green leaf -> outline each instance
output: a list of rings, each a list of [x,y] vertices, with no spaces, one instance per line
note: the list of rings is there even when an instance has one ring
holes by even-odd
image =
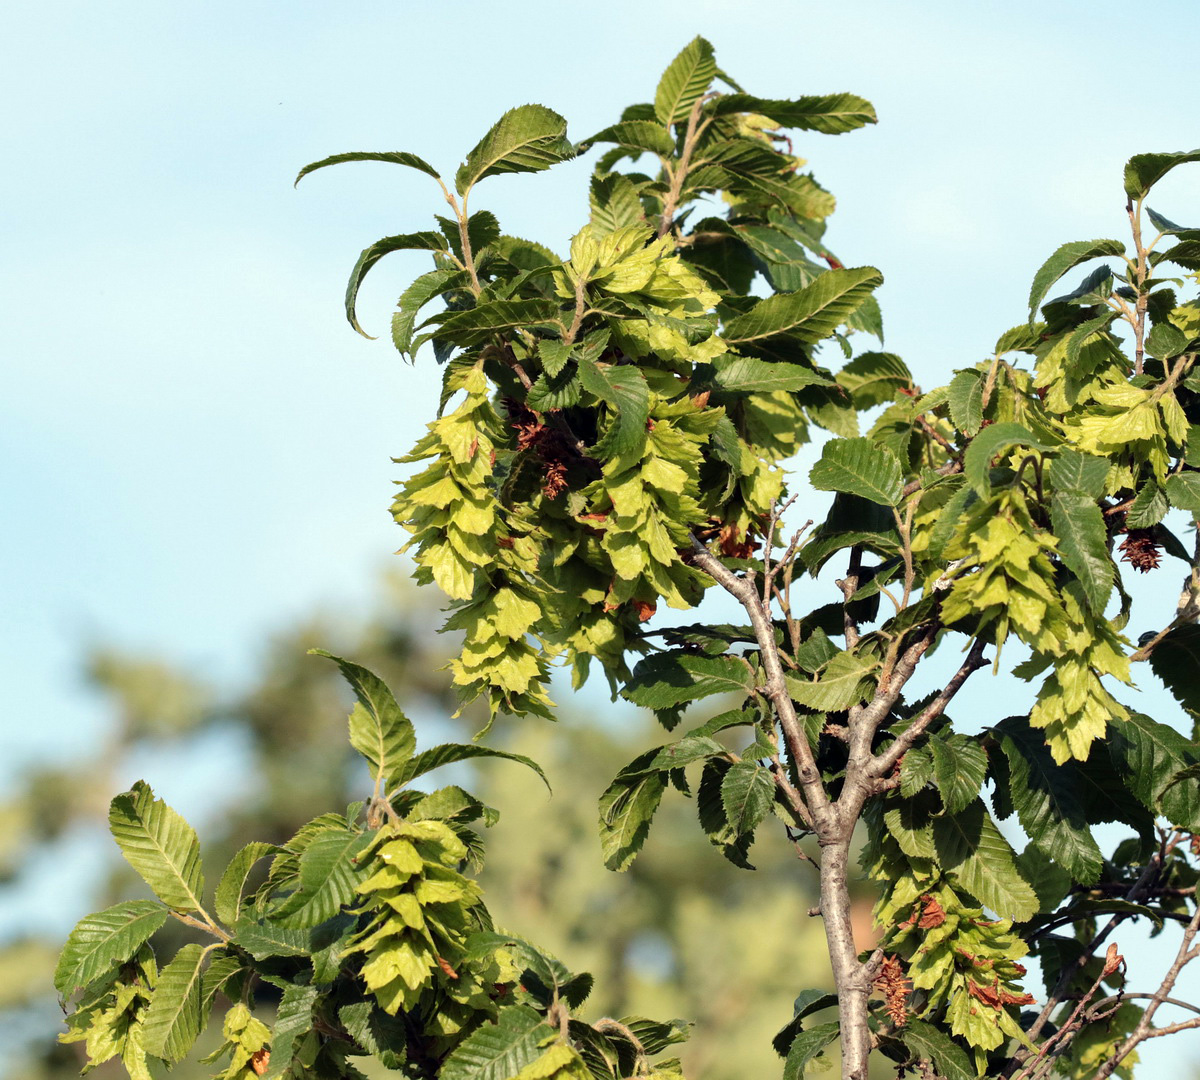
[[[1166,360],[1174,357],[1186,351],[1190,342],[1191,338],[1181,330],[1167,322],[1160,322],[1153,326],[1146,340],[1146,346],[1151,355]]]
[[[857,409],[865,409],[894,400],[900,389],[912,389],[914,384],[911,372],[898,355],[882,352],[869,352],[858,355],[836,374],[836,381],[850,393]]]
[[[203,882],[198,839],[194,830],[181,816],[164,802],[155,798],[149,786],[139,780],[130,791],[116,796],[110,804],[109,819],[110,830],[126,859],[168,907],[184,912],[200,910]]]
[[[667,771],[713,756],[721,756],[727,753],[726,748],[708,735],[699,735],[692,733],[675,743],[660,748],[649,763],[648,769]],[[732,712],[721,715],[731,719],[742,715]]]
[[[953,816],[945,815],[933,819],[933,829],[935,848],[942,867],[967,891],[998,915],[1020,921],[1028,920],[1037,912],[1039,905],[1034,891],[1018,870],[1013,850],[998,829],[983,803],[977,799],[962,812]]]
[[[444,268],[431,271],[418,277],[404,290],[398,301],[398,310],[392,315],[392,338],[394,346],[403,354],[410,354],[413,341],[413,331],[416,319],[422,307],[435,297],[453,288],[465,286],[469,280],[468,273],[452,268]]]
[[[1130,528],[1149,528],[1161,522],[1169,507],[1165,493],[1158,484],[1151,480],[1144,485],[1135,498],[1126,515],[1126,525]]]
[[[996,727],[1009,768],[1009,792],[1021,825],[1036,847],[1067,870],[1075,881],[1089,885],[1097,880],[1103,864],[1102,854],[1090,830],[1084,807],[1079,797],[1079,768],[1072,762],[1062,766],[1055,764],[1041,733],[1031,729],[1024,717],[1007,719]]]
[[[903,490],[903,476],[899,462],[891,451],[877,445],[866,437],[849,439],[832,439],[824,445],[821,458],[810,470],[810,483],[819,490],[836,491],[859,496],[884,506],[895,506],[901,501]]]
[[[276,1017],[272,1032],[270,1065],[264,1080],[270,1080],[283,1074],[289,1067],[300,1048],[300,1043],[313,1026],[313,1011],[319,995],[315,986],[290,983],[284,990],[277,1009]]]
[[[1165,484],[1165,493],[1172,506],[1194,513],[1200,512],[1200,473],[1195,472],[1176,473],[1168,477]]]
[[[675,140],[663,124],[652,121],[631,120],[615,124],[582,141],[581,147],[586,148],[597,142],[613,143],[639,150],[647,151],[666,157],[671,156],[675,150]]]
[[[1040,439],[1019,423],[1005,422],[986,427],[971,441],[964,456],[964,474],[971,485],[980,495],[988,496],[991,490],[989,474],[993,458],[1015,446],[1026,446],[1043,451],[1055,449],[1054,445]]]
[[[782,127],[831,134],[845,133],[877,122],[876,112],[871,103],[854,94],[839,93],[827,95],[812,95],[790,100],[764,99],[745,94],[728,94],[717,98],[713,106],[713,114],[720,115],[751,112],[766,115]]]
[[[653,654],[640,661],[622,691],[622,696],[637,705],[655,710],[669,708],[716,694],[735,693],[744,696],[752,692],[754,683],[753,674],[747,664],[738,658],[725,656],[709,657],[681,650]]]
[[[300,861],[299,888],[273,912],[273,918],[286,928],[306,928],[315,926],[336,915],[342,907],[355,900],[357,884],[363,879],[363,871],[353,859],[370,842],[370,835],[346,829],[329,829],[321,833],[306,847]]]
[[[206,953],[206,949],[195,943],[184,945],[168,965],[161,971],[144,1021],[143,1038],[146,1052],[171,1064],[177,1064],[190,1050],[204,1024],[201,969]]]
[[[660,123],[667,125],[686,120],[695,102],[701,98],[718,72],[711,43],[700,37],[696,37],[675,57],[662,76],[655,93],[654,112]]]
[[[215,910],[218,918],[230,926],[241,918],[242,893],[246,880],[255,863],[269,854],[278,853],[281,849],[274,845],[262,842],[251,842],[239,850],[231,860],[222,876],[217,888],[215,898]]]
[[[1102,497],[1109,467],[1107,459],[1079,452],[1069,448],[1062,448],[1049,464],[1049,478],[1051,486],[1056,490],[1086,496],[1094,500]]]
[[[634,183],[621,173],[611,173],[603,175],[593,175],[589,198],[592,225],[598,236],[608,235],[623,227],[640,223],[644,218],[644,210]]]
[[[477,744],[466,744],[446,743],[416,754],[399,772],[394,781],[400,787],[416,778],[442,766],[470,759],[487,757],[516,761],[533,770],[538,775],[549,790],[549,784],[541,767],[532,759],[523,755],[490,748]]]
[[[831,381],[810,368],[795,363],[768,361],[760,359],[729,354],[728,359],[722,357],[715,364],[714,384],[725,390],[748,392],[795,391],[810,385],[832,385]]]
[[[659,751],[649,750],[620,772],[599,799],[599,825],[602,854],[606,868],[616,871],[624,871],[644,844],[652,820],[667,786],[667,777],[664,771],[646,771]]]
[[[751,833],[770,812],[774,800],[775,784],[769,770],[751,761],[741,761],[733,764],[722,781],[721,796],[727,819],[732,830],[738,834]]]
[[[542,171],[573,156],[574,148],[566,136],[567,121],[556,112],[537,104],[530,104],[508,110],[471,151],[456,173],[455,182],[458,193],[463,196],[480,180],[488,176],[506,173]]]
[[[810,1063],[831,1043],[837,1039],[840,1031],[840,1024],[835,1020],[798,1033],[789,1048],[783,1071],[783,1080],[802,1080]]]
[[[1200,626],[1193,624],[1184,624],[1170,631],[1154,649],[1150,656],[1150,666],[1179,703],[1195,717],[1200,717],[1200,683],[1195,673],[1200,670]]]
[[[731,345],[750,344],[781,335],[806,343],[814,343],[828,336],[860,307],[875,288],[882,284],[883,275],[873,267],[834,269],[822,274],[806,287],[795,292],[777,294],[761,300],[747,312],[727,321],[722,337]]]
[[[161,927],[168,917],[168,910],[156,901],[136,900],[123,902],[96,913],[87,915],[77,923],[68,938],[59,957],[54,975],[54,984],[61,998],[68,998],[77,988],[85,986],[106,973],[110,968],[127,960]]]
[[[1137,155],[1130,158],[1125,167],[1124,176],[1125,192],[1132,199],[1141,199],[1147,194],[1151,187],[1172,169],[1181,164],[1200,161],[1200,149],[1189,152],[1150,153]]]
[[[556,1037],[556,1029],[547,1025],[536,1011],[524,1004],[501,1009],[495,1023],[484,1023],[458,1045],[444,1062],[438,1074],[440,1080],[510,1080],[543,1054],[544,1045]]]
[[[1177,783],[1179,775],[1197,762],[1197,756],[1192,743],[1172,728],[1138,713],[1132,713],[1128,720],[1109,719],[1110,730],[1108,744],[1116,767],[1135,796],[1151,811],[1166,816],[1172,825],[1193,831],[1200,827],[1200,780],[1193,778]],[[1180,676],[1191,676],[1195,668],[1180,670]]]
[[[1164,251],[1152,255],[1152,261],[1156,266],[1162,263],[1171,263],[1192,271],[1200,270],[1200,239],[1194,237],[1183,240]],[[1157,342],[1151,342],[1148,338],[1147,343],[1154,355],[1163,356],[1161,352],[1155,351],[1178,340],[1174,336],[1169,334],[1158,338]],[[1183,348],[1176,346],[1177,350],[1181,352]],[[1166,355],[1176,355],[1176,353],[1169,353]],[[1151,337],[1155,336],[1152,330]]]
[[[786,679],[790,696],[800,704],[822,712],[842,711],[864,700],[869,690],[868,676],[875,668],[876,662],[843,650],[826,665],[819,681],[809,682],[787,675]]]
[[[269,921],[259,922],[244,922],[237,925],[233,942],[257,960],[280,956],[308,956],[311,952],[311,936],[309,928],[288,928]]]
[[[1035,275],[1031,288],[1028,302],[1031,324],[1038,308],[1052,285],[1075,266],[1097,257],[1123,256],[1126,246],[1118,240],[1102,239],[1097,240],[1069,242],[1058,248],[1046,261]]]
[[[1093,497],[1057,491],[1052,498],[1051,517],[1054,532],[1059,540],[1059,552],[1065,564],[1079,581],[1090,606],[1097,615],[1102,615],[1112,591],[1114,576],[1114,567],[1107,547],[1107,531],[1102,512]]]
[[[385,237],[363,250],[350,275],[345,296],[345,309],[348,320],[353,328],[364,337],[374,340],[373,336],[368,334],[361,328],[356,315],[356,299],[362,281],[370,270],[385,255],[396,250],[418,250],[441,251],[446,249],[446,240],[440,233],[429,231]]]
[[[335,155],[307,165],[301,169],[293,186],[308,174],[324,167],[346,162],[365,161],[377,161],[398,164],[416,169],[436,179],[440,177],[435,169],[417,155],[406,152],[354,152]]]
[[[987,382],[982,372],[966,369],[957,373],[949,385],[949,402],[951,417],[954,423],[965,435],[972,436],[976,435],[982,425],[983,415],[983,393]]]
[[[515,328],[529,328],[554,325],[559,309],[555,303],[547,299],[527,299],[523,300],[502,300],[486,302],[465,310],[440,312],[432,317],[423,325],[438,324],[437,337],[465,347],[483,342],[496,333]]]
[[[898,1036],[919,1061],[930,1061],[939,1080],[976,1080],[977,1073],[966,1053],[950,1036],[930,1023],[910,1017],[903,1028],[896,1032]]]
[[[359,702],[349,716],[349,734],[351,745],[367,760],[373,780],[381,776],[390,784],[399,775],[415,751],[415,733],[411,722],[400,709],[392,693],[383,680],[367,669],[320,649],[314,649],[309,652],[333,660],[354,691]]]
[[[987,756],[980,744],[962,734],[954,734],[946,738],[932,736],[929,741],[935,782],[947,813],[955,814],[963,810],[979,796],[987,771]]]
[[[592,449],[606,457],[618,457],[640,453],[646,442],[646,424],[649,414],[649,390],[644,374],[635,366],[602,364],[587,357],[580,357],[579,372],[583,387],[602,401],[616,414],[606,434]]]

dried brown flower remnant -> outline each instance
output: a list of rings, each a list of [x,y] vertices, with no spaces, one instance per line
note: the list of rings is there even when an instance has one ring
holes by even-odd
[[[982,986],[968,977],[967,982],[968,993],[974,998],[998,1011],[1002,1008],[1012,1004],[1019,1006],[1033,1004],[1035,1000],[1032,995],[1025,993],[1015,993],[1004,988],[997,977],[992,986]]]
[[[944,910],[938,901],[933,897],[927,894],[920,898],[919,902],[920,906],[907,921],[899,925],[903,928],[915,925],[920,929],[932,929],[942,925],[946,918]]]
[[[265,1074],[268,1070],[270,1061],[270,1049],[263,1048],[255,1052],[250,1059],[250,1064],[252,1069],[256,1075],[261,1076]]]
[[[1123,560],[1128,562],[1139,572],[1145,573],[1158,567],[1160,562],[1160,548],[1151,531],[1146,529],[1135,529],[1129,531],[1119,547]]]
[[[656,605],[652,602],[641,600],[634,600],[633,604],[640,623],[647,621],[656,613]]]
[[[910,982],[905,975],[899,958],[893,954],[884,957],[880,970],[873,983],[874,989],[884,996],[885,1002],[885,1009],[889,1017],[897,1027],[903,1026],[908,1019],[907,998],[911,988]]]
[[[512,427],[516,434],[516,446],[519,451],[529,451],[538,458],[543,467],[542,491],[546,498],[553,499],[568,488],[567,473],[568,462],[574,454],[571,447],[560,432],[543,424],[536,413],[517,401],[507,398],[504,403]]]

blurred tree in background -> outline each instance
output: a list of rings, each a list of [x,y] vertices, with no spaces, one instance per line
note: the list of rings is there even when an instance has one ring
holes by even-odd
[[[86,664],[89,681],[111,704],[112,721],[99,747],[85,757],[32,768],[0,804],[0,901],[12,900],[55,860],[46,854],[98,845],[108,850],[102,872],[62,902],[61,923],[40,936],[13,937],[0,943],[0,1075],[9,1080],[53,1080],[77,1076],[84,1059],[81,1046],[55,1044],[60,1009],[48,991],[61,938],[80,914],[146,891],[104,828],[109,798],[125,786],[131,761],[151,754],[229,776],[215,818],[205,826],[205,858],[221,864],[251,838],[282,842],[309,819],[350,799],[366,774],[344,737],[349,694],[335,667],[305,654],[318,643],[353,656],[386,678],[405,702],[425,740],[468,735],[480,726],[479,714],[450,720],[455,704],[439,669],[455,651],[453,639],[428,633],[437,615],[399,574],[379,590],[388,600],[379,613],[351,627],[315,615],[270,640],[247,690],[232,697],[169,663],[108,648],[95,650]],[[816,898],[796,889],[793,859],[780,849],[752,853],[759,881],[751,894],[749,874],[725,861],[688,819],[695,805],[671,800],[644,854],[625,875],[610,874],[598,859],[594,806],[608,779],[659,731],[599,700],[595,711],[580,712],[577,697],[556,730],[528,727],[509,747],[542,763],[559,798],[551,798],[518,768],[495,761],[471,772],[470,785],[501,813],[480,881],[498,924],[534,935],[573,967],[595,972],[598,988],[587,1015],[683,1015],[697,1021],[682,1061],[688,1074],[728,1080],[777,1069],[770,1038],[789,1019],[797,971],[808,985],[831,985],[822,928],[804,912]],[[182,1080],[210,1074],[191,1059],[173,1072]],[[96,1071],[97,1078],[124,1075],[115,1059]],[[226,747],[227,762],[207,757],[213,744]],[[865,901],[860,925],[868,934],[870,905]],[[186,933],[172,922],[163,935]],[[763,877],[791,883],[775,889]]]

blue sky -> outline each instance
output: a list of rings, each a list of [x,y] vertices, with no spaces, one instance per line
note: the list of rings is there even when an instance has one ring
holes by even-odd
[[[1031,275],[1060,242],[1122,233],[1121,165],[1134,152],[1200,146],[1194,94],[1179,77],[1173,41],[1196,41],[1200,13],[1193,1],[1155,3],[1153,28],[1135,26],[1128,3],[843,3],[608,0],[604,3],[251,0],[86,3],[45,0],[9,11],[0,56],[6,167],[0,174],[4,394],[0,397],[0,551],[4,614],[0,621],[0,782],[30,758],[86,752],[106,713],[81,685],[78,660],[88,643],[103,640],[158,653],[228,682],[245,676],[267,630],[319,603],[348,615],[371,606],[371,585],[402,537],[386,513],[397,471],[388,458],[409,448],[437,396],[433,359],[409,369],[387,344],[352,334],[339,309],[346,274],[360,249],[380,236],[426,227],[440,200],[427,177],[382,165],[341,166],[290,186],[299,165],[337,151],[408,149],[450,169],[506,107],[538,101],[567,115],[575,139],[606,125],[631,101],[649,99],[661,68],[697,32],[714,42],[721,65],[754,92],[773,97],[850,90],[874,101],[881,124],[846,137],[805,136],[797,146],[840,202],[828,239],[846,263],[880,266],[887,341],[928,385],[988,355],[998,333],[1021,320]],[[584,219],[584,161],[538,176],[491,179],[476,195],[510,231],[560,248]],[[372,273],[358,300],[363,326],[384,333],[395,296],[420,264],[417,256],[394,255]],[[1200,167],[1165,180],[1154,205],[1174,220],[1200,220]]]

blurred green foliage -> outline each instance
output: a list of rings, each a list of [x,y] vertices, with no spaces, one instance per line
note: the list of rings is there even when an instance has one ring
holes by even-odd
[[[498,924],[534,936],[573,967],[595,973],[598,992],[583,1011],[588,1015],[682,1015],[697,1021],[682,1061],[688,1074],[728,1080],[779,1070],[770,1038],[791,1016],[791,1001],[799,988],[831,984],[822,928],[806,911],[815,898],[815,873],[777,836],[752,852],[755,873],[733,868],[694,826],[695,802],[677,795],[666,800],[654,836],[627,874],[603,869],[596,836],[596,802],[609,777],[662,732],[651,721],[599,701],[585,713],[577,696],[556,729],[534,723],[514,727],[508,748],[541,761],[558,796],[551,797],[520,768],[498,761],[465,770],[473,790],[501,812],[480,880]],[[454,636],[431,634],[437,614],[406,580],[394,575],[383,581],[381,611],[351,626],[316,615],[272,638],[246,690],[232,695],[163,660],[100,648],[86,661],[89,680],[108,705],[112,717],[101,746],[84,758],[55,761],[31,770],[0,804],[0,893],[14,894],[54,864],[44,855],[80,842],[109,844],[98,830],[112,792],[120,790],[131,759],[178,761],[216,732],[236,733],[238,750],[228,762],[197,757],[195,769],[225,777],[213,820],[204,826],[206,860],[218,866],[250,839],[283,840],[316,814],[370,791],[364,769],[345,741],[348,692],[335,667],[305,654],[314,645],[333,649],[377,670],[397,691],[427,741],[469,735],[483,720],[469,711],[453,721],[454,701],[439,670],[455,652]],[[63,925],[47,935],[0,943],[0,1071],[12,1080],[52,1080],[79,1075],[80,1047],[55,1044],[59,1011],[50,982],[58,946],[72,919],[144,889],[112,845],[102,875],[62,903]],[[185,1080],[210,1074],[194,1060],[212,1048],[205,1041],[173,1075]],[[185,931],[172,921],[161,932],[165,944],[179,944]],[[113,1061],[95,1071],[98,1078],[123,1075]]]

